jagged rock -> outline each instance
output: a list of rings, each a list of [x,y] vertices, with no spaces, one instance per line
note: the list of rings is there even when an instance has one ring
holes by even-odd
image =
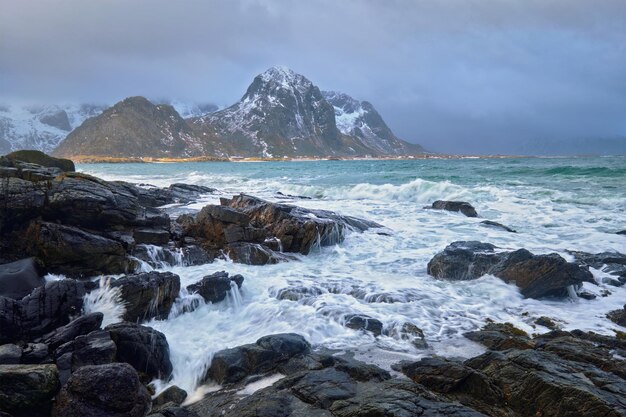
[[[152,272],[128,275],[112,282],[110,287],[120,288],[120,295],[125,304],[126,310],[123,318],[127,321],[134,322],[148,320],[152,318],[163,319],[167,318],[174,302],[180,291],[180,277],[170,272]]]
[[[576,262],[582,265],[595,268],[612,275],[616,276],[616,280],[606,277],[604,279],[608,285],[621,286],[626,284],[626,255],[618,252],[606,252],[595,254],[577,251],[567,251],[575,258]]]
[[[59,388],[59,383],[56,365],[46,364],[44,365],[0,365],[0,410],[19,416],[48,416],[53,399]]]
[[[409,340],[415,347],[419,349],[423,349],[428,346],[423,332],[421,329],[414,324],[409,322],[405,322],[400,326],[393,326],[389,329],[384,329],[383,334],[402,340]]]
[[[208,302],[215,303],[224,300],[231,289],[231,283],[235,283],[240,289],[245,278],[238,274],[231,277],[230,278],[228,272],[222,271],[203,277],[202,280],[194,284],[187,286],[187,290],[191,293],[198,293]]]
[[[474,207],[470,203],[459,201],[449,201],[437,200],[432,204],[431,208],[433,209],[451,211],[456,212],[460,212],[468,217],[477,217],[478,215]]]
[[[71,373],[84,366],[91,365],[101,365],[114,362],[116,358],[117,348],[107,331],[100,330],[96,330],[84,335],[78,336],[72,341],[66,343],[58,347],[54,353],[55,357],[55,361],[59,370],[59,379],[64,386],[71,374]]]
[[[72,280],[61,280],[49,282],[44,286],[38,287],[30,294],[20,300],[15,300],[0,296],[0,327],[2,331],[0,335],[0,343],[11,342],[22,339],[31,340],[69,322],[70,316],[77,314],[82,308],[85,291],[82,283]]]
[[[238,382],[250,375],[269,372],[296,355],[309,353],[310,345],[302,336],[295,334],[278,334],[263,337],[254,344],[245,345],[217,352],[212,359],[211,365],[207,372],[206,379],[211,379],[220,384],[230,384]]]
[[[241,211],[249,216],[251,222],[265,229],[270,235],[279,239],[284,252],[299,252],[305,254],[309,253],[313,245],[327,246],[336,244],[343,240],[346,229],[361,231],[371,228],[383,227],[376,223],[352,217],[339,215],[330,211],[305,209],[300,207],[283,204],[273,203],[243,194],[228,200],[222,199],[221,204]]]
[[[623,309],[619,310],[614,310],[607,313],[607,318],[608,318],[615,323],[623,327],[626,327],[626,304]]]
[[[132,323],[125,322],[109,325],[104,329],[110,333],[111,338],[117,346],[117,353],[116,357],[117,361],[131,364],[137,371],[151,379],[156,378],[168,380],[171,375],[173,368],[169,356],[169,346],[165,336],[160,332],[149,327],[139,325]]]
[[[292,258],[270,249],[263,245],[259,244],[243,242],[227,245],[223,252],[233,262],[251,265],[261,265],[274,264],[292,259]]]
[[[535,255],[524,249],[520,249],[513,252],[502,252],[496,253],[493,245],[477,242],[454,242],[448,246],[441,252],[435,255],[428,264],[428,273],[436,278],[455,280],[463,280],[474,279],[486,274],[492,274],[507,282],[516,284],[525,298],[537,298],[553,296],[560,297],[568,296],[568,286],[578,287],[584,282],[594,282],[592,274],[588,270],[573,263],[569,263],[557,254]]]
[[[18,300],[31,293],[34,289],[44,285],[43,273],[34,258],[27,258],[16,262],[0,265],[0,296],[2,296]]]
[[[141,383],[135,370],[127,364],[121,363],[85,366],[74,372],[58,396],[53,411],[52,417],[82,417],[86,416],[101,417],[144,417],[150,409],[150,396],[145,388]]]
[[[321,288],[315,287],[310,287],[299,286],[295,287],[289,287],[283,288],[277,291],[276,296],[277,300],[284,300],[297,301],[308,298],[312,297],[316,297],[323,294],[324,292]]]
[[[5,365],[20,364],[23,350],[20,346],[13,344],[5,344],[0,346],[0,365]]]
[[[380,320],[375,319],[369,316],[361,314],[349,314],[344,317],[344,325],[349,328],[356,330],[362,330],[370,332],[375,336],[380,336],[382,332],[383,324]]]
[[[489,323],[480,330],[465,333],[464,336],[473,341],[480,343],[493,350],[504,350],[512,348],[521,349],[530,349],[534,347],[534,344],[527,333],[515,327],[509,323]]]
[[[486,226],[486,227],[490,227],[499,229],[512,233],[517,233],[517,231],[502,224],[497,222],[488,220],[484,220],[479,223]]]
[[[103,320],[103,313],[99,312],[94,312],[77,318],[66,325],[55,330],[51,334],[47,335],[43,338],[44,342],[49,346],[51,351],[63,344],[73,340],[78,336],[87,334],[100,328]]]

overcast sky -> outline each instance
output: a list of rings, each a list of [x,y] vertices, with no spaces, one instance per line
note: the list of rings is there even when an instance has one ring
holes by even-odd
[[[309,78],[322,89],[338,90],[374,104],[397,135],[436,151],[473,153],[524,152],[555,148],[561,153],[586,152],[588,147],[611,147],[626,154],[626,0],[307,0],[303,1],[255,0],[192,1],[160,0],[0,0],[0,101],[58,102],[75,101],[112,103],[127,96],[137,95],[230,105],[242,96],[253,77],[272,65],[286,65]]]

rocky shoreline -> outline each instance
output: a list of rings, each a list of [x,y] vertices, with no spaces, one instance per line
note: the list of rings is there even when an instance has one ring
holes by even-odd
[[[191,403],[182,389],[172,386],[155,395],[153,380],[170,381],[173,369],[166,335],[141,323],[154,319],[165,321],[176,308],[181,315],[207,303],[222,303],[229,293],[245,286],[245,277],[223,271],[204,276],[199,282],[184,287],[175,273],[152,270],[168,264],[201,265],[223,258],[253,266],[295,261],[320,247],[341,243],[348,232],[390,233],[381,225],[368,220],[264,200],[244,194],[220,199],[220,205],[208,205],[196,213],[185,212],[178,206],[217,192],[211,188],[178,183],[162,188],[107,181],[74,171],[71,161],[25,154],[0,159],[0,416],[304,416],[549,416],[626,416],[626,334],[619,332],[612,336],[580,331],[563,332],[549,317],[542,317],[540,325],[554,329],[547,333],[531,336],[507,323],[489,323],[481,330],[465,333],[465,337],[483,346],[487,352],[466,360],[429,356],[417,361],[395,363],[390,371],[354,359],[350,352],[335,352],[313,345],[296,333],[266,335],[255,343],[218,351],[212,358],[201,382],[220,388]],[[509,252],[485,242],[453,242],[430,260],[427,272],[436,279],[451,281],[476,279],[487,273],[517,286],[524,297],[540,299],[603,298],[582,288],[596,282],[589,268],[605,271],[605,284],[616,287],[626,284],[626,254],[570,252],[571,262],[556,254],[533,254],[523,248]],[[126,307],[118,322],[103,325],[103,314],[89,311],[86,300],[105,286],[114,289]],[[346,314],[342,322],[346,327],[378,336],[389,331],[381,321],[367,315]],[[422,350],[428,343],[418,325],[405,323],[396,334]],[[478,216],[475,209],[465,202],[436,201],[431,208]],[[275,295],[280,299],[300,299],[315,293],[316,287],[283,289]],[[626,308],[607,313],[607,320],[626,326]],[[181,304],[182,293],[195,295],[189,304]],[[492,222],[486,226],[508,229]],[[113,277],[94,281],[100,275]],[[49,274],[63,276],[53,280]]]

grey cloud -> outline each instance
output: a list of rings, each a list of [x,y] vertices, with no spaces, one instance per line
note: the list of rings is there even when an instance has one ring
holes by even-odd
[[[617,149],[626,152],[626,23],[626,3],[622,0],[425,0],[349,1],[327,0],[225,0],[221,1],[121,0],[93,1],[75,0],[0,0],[0,100],[16,100],[113,102],[131,94],[229,104],[240,98],[254,75],[275,64],[286,65],[306,75],[322,88],[340,90],[373,103],[399,136],[442,152],[529,152],[547,142],[580,144],[583,140],[615,139]],[[585,151],[578,144],[565,152]]]

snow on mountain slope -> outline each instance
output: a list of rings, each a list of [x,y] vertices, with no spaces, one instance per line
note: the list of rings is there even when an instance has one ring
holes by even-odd
[[[49,153],[75,128],[88,118],[98,115],[104,110],[105,106],[85,104],[67,104],[63,105],[0,105],[0,154],[22,149],[36,149]]]
[[[217,138],[216,148],[225,155],[256,156],[267,157],[302,156],[359,155],[367,152],[360,142],[341,134],[335,123],[334,109],[323,97],[320,90],[309,79],[285,67],[272,67],[255,78],[242,98],[232,106],[200,118],[191,119],[191,123],[195,130],[201,133],[213,133]]]
[[[337,127],[344,135],[356,137],[360,139],[364,145],[382,154],[391,155],[404,155],[419,152],[423,152],[423,148],[418,145],[406,142],[396,137],[373,106],[372,104],[366,101],[359,101],[346,94],[333,91],[322,91],[324,97],[334,108],[335,116]]]

